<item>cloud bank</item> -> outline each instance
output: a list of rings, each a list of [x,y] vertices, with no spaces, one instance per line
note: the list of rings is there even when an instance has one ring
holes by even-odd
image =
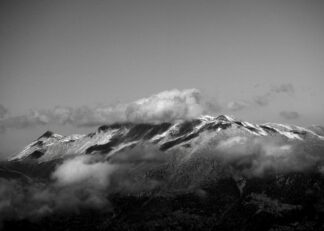
[[[128,103],[114,105],[112,106],[96,106],[92,107],[86,106],[76,107],[58,106],[48,109],[32,110],[23,115],[7,117],[8,111],[4,106],[0,105],[0,132],[4,132],[8,128],[22,129],[42,125],[54,124],[63,125],[67,124],[78,127],[97,126],[104,124],[119,122],[132,122],[136,123],[147,122],[152,123],[171,122],[181,119],[189,119],[197,117],[203,114],[211,114],[220,113],[223,108],[217,101],[212,100],[197,89],[187,89],[183,90],[173,89],[175,90],[164,91],[157,94]],[[227,105],[227,109],[234,112],[245,110],[252,107],[264,107],[270,104],[271,100],[279,94],[283,94],[294,95],[294,88],[292,84],[282,84],[273,87],[263,94],[255,97],[251,100],[244,100],[229,102]],[[284,111],[281,116],[287,119],[294,119],[291,117],[296,117],[296,114],[288,114]]]
[[[120,122],[136,122],[134,123],[146,122],[157,123],[174,121],[180,119],[188,119],[193,118],[205,113],[211,113],[219,111],[220,107],[217,102],[213,102],[196,89],[179,90],[175,89],[174,90],[166,91],[126,104],[119,104],[112,106],[103,106],[89,107],[85,106],[76,108],[59,106],[46,110],[34,110],[24,115],[6,118],[0,120],[0,127],[5,128],[22,128],[31,127],[39,125],[52,124],[69,124],[80,127],[89,126],[96,126],[109,123]]]
[[[231,165],[237,171],[247,177],[262,177],[268,174],[279,174],[293,172],[298,172],[313,171],[321,173],[321,170],[324,165],[324,157],[322,153],[324,150],[324,146],[322,142],[310,144],[301,142],[288,142],[284,139],[280,137],[260,137],[250,138],[237,136],[221,141],[216,148],[217,152],[217,156],[227,164]]]

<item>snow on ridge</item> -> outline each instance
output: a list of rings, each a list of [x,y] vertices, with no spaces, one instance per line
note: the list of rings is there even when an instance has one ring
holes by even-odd
[[[236,131],[243,131],[255,136],[270,136],[273,134],[278,134],[291,139],[304,140],[304,134],[310,134],[319,139],[324,141],[324,137],[318,135],[314,132],[304,128],[297,126],[273,123],[255,124],[244,121],[233,119],[231,116],[223,115],[216,116],[204,115],[194,120],[186,121],[187,122],[191,123],[188,130],[179,136],[171,136],[178,131],[185,121],[177,121],[162,133],[155,135],[146,142],[155,143],[158,145],[162,145],[167,142],[174,141],[177,139],[183,139],[183,142],[179,142],[179,145],[193,141],[185,138],[194,134],[197,133],[197,135],[202,132],[208,131],[216,135],[221,131],[230,127]],[[37,151],[45,152],[47,156],[53,154],[54,156],[59,154],[63,150],[67,153],[82,154],[90,147],[96,145],[103,145],[109,143],[115,135],[123,137],[130,129],[123,127],[121,128],[116,128],[102,132],[96,132],[91,135],[74,134],[67,136],[51,133],[41,137],[28,145],[18,154],[8,160],[13,160],[22,159]],[[125,140],[113,148],[117,151],[137,143],[141,140],[127,141]],[[216,128],[211,131],[210,128]]]

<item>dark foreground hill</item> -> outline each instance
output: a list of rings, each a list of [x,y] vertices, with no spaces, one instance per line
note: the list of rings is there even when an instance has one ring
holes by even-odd
[[[190,178],[202,171],[197,169],[192,173],[181,173],[175,181],[179,181],[182,186],[173,185],[170,181],[168,186],[164,185],[141,191],[115,190],[106,195],[108,202],[108,208],[81,206],[74,210],[57,209],[50,213],[39,216],[35,214],[31,216],[19,217],[19,212],[12,216],[7,214],[2,221],[2,230],[306,230],[324,230],[324,179],[321,174],[312,172],[304,173],[297,172],[277,175],[271,175],[260,178],[237,178],[227,173],[222,176],[212,176],[220,174],[219,169],[213,169],[209,166],[209,176],[202,177],[199,182],[181,182]],[[162,169],[156,169],[146,174],[147,178],[164,177],[160,176]],[[26,189],[37,182],[27,182],[23,176],[21,187]],[[10,166],[5,166],[11,170],[17,168],[22,171],[22,166]],[[15,184],[19,184],[16,175],[8,176],[1,175],[6,178],[15,177]],[[52,168],[52,166],[42,166],[41,172]],[[24,206],[17,204],[11,204],[19,209]],[[12,196],[22,196],[18,193],[13,192]],[[183,169],[191,169],[195,166],[188,166]],[[202,160],[203,165],[210,165]],[[85,199],[91,195],[84,194]],[[111,184],[118,186],[118,182]],[[32,167],[27,165],[26,170]],[[79,196],[76,191],[75,196]],[[31,199],[26,196],[26,200]]]

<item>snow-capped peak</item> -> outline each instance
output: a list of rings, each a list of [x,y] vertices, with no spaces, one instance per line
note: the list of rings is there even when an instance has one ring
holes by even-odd
[[[64,136],[55,133],[51,131],[47,131],[36,140],[48,139],[49,138],[54,138],[59,139],[63,137]]]
[[[235,120],[231,117],[227,115],[220,115],[216,117],[208,115],[204,115],[198,118],[200,119],[200,120],[208,122],[223,121],[234,122]]]
[[[123,150],[126,148],[131,148],[141,143],[150,143],[158,146],[162,151],[166,151],[170,149],[187,147],[192,148],[197,145],[197,139],[221,139],[225,133],[225,137],[246,136],[254,136],[258,137],[267,136],[279,136],[289,140],[296,140],[302,142],[306,137],[323,141],[324,137],[317,134],[313,131],[296,126],[272,123],[259,124],[255,124],[235,119],[227,115],[220,115],[216,117],[208,115],[204,115],[196,119],[185,121],[178,121],[174,123],[148,124],[134,124],[130,123],[106,125],[99,127],[97,131],[85,135],[73,134],[75,135],[64,136],[48,131],[36,140],[24,148],[21,152],[14,156],[11,160],[17,160],[29,157],[41,161],[47,161],[53,159],[62,158],[70,155],[83,154],[89,154],[99,152],[108,156],[112,154]]]

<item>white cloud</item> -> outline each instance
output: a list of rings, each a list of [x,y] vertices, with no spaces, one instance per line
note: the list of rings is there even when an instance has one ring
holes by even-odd
[[[115,170],[115,166],[112,165],[107,162],[98,162],[90,163],[94,156],[81,156],[73,159],[67,160],[61,165],[60,165],[52,175],[52,176],[57,182],[58,186],[64,186],[78,184],[82,184],[86,183],[93,186],[106,188],[109,184],[109,178],[111,173]]]
[[[164,91],[146,98],[143,98],[133,102],[124,104],[119,104],[112,106],[103,106],[89,107],[85,106],[76,108],[59,106],[46,110],[34,110],[24,115],[6,118],[0,121],[0,126],[4,128],[23,128],[46,124],[71,124],[75,126],[96,126],[109,123],[120,122],[149,122],[154,123],[165,122],[169,122],[180,119],[188,119],[193,118],[205,113],[213,113],[220,109],[217,102],[213,102],[206,97],[204,97],[200,91],[196,89],[179,90],[175,89],[168,91]]]

